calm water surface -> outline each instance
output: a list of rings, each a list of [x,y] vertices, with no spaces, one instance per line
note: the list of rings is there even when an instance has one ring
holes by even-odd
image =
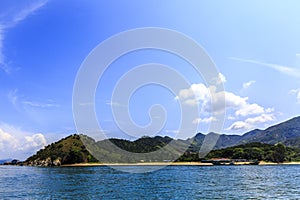
[[[209,167],[191,166],[169,166],[155,172],[140,174],[127,173],[103,166],[99,167],[75,167],[53,168],[0,166],[0,199],[300,199],[300,165],[281,165],[279,166],[213,166]],[[139,168],[148,166],[125,166],[123,167],[133,171],[140,170]]]

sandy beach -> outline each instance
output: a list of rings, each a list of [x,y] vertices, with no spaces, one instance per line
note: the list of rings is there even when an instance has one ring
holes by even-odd
[[[191,162],[142,162],[140,163],[87,163],[69,164],[63,165],[61,166],[68,167],[80,167],[89,166],[87,167],[94,166],[163,166],[167,165],[178,166],[188,166],[186,165],[193,166],[212,166],[212,163]]]
[[[178,166],[213,166],[213,164],[211,163],[191,162],[144,162],[140,163],[85,163],[71,164],[61,165],[64,167],[81,167],[102,166],[163,166],[167,165]],[[278,163],[266,162],[262,161],[258,164],[261,165],[300,165],[300,162],[294,162]],[[246,165],[249,163],[245,162],[247,163],[237,162],[239,163],[235,163],[235,165]]]
[[[290,162],[280,163],[268,162],[262,161],[258,164],[261,165],[300,165],[300,162]]]

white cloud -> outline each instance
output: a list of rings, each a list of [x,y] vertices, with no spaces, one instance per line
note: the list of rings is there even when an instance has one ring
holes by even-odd
[[[55,103],[52,99],[51,101],[50,99],[45,102],[41,102],[25,100],[22,99],[22,95],[18,94],[18,90],[16,89],[11,91],[10,91],[7,96],[7,97],[10,102],[14,107],[17,111],[18,110],[22,108],[25,109],[29,107],[36,108],[55,108],[60,107],[60,105]]]
[[[242,97],[230,92],[225,91],[217,92],[217,93],[212,89],[207,88],[204,84],[193,84],[189,89],[185,89],[180,91],[177,99],[181,100],[186,105],[195,106],[193,105],[202,104],[203,111],[207,112],[211,112],[210,107],[212,103],[214,107],[212,112],[219,113],[223,112],[227,109],[239,110],[235,113],[238,115],[243,115],[243,116],[262,112],[257,109],[260,108],[257,104],[248,104],[248,97]],[[213,97],[211,100],[211,96]]]
[[[192,84],[190,88],[180,90],[178,96],[175,97],[176,100],[180,100],[181,101],[185,104],[190,106],[194,106],[198,104],[200,103],[198,102],[202,102],[210,99],[210,93],[209,89],[203,84],[202,83],[198,84]]]
[[[38,102],[26,101],[21,102],[23,103],[23,105],[34,107],[41,108],[57,107],[59,107],[59,105],[54,103],[42,103]]]
[[[92,102],[83,102],[78,104],[80,105],[78,106],[94,106],[94,103]],[[107,103],[106,102],[106,104],[107,104]]]
[[[113,107],[129,107],[127,105],[123,105],[117,102],[108,101],[107,100],[106,105]]]
[[[236,118],[232,116],[228,116],[227,119],[230,120],[235,120]]]
[[[247,130],[251,128],[251,127],[248,123],[241,121],[237,121],[233,123],[227,130]]]
[[[236,111],[235,114],[238,116],[245,116],[252,115],[261,114],[265,112],[266,112],[266,108],[265,110],[263,107],[256,104],[250,104],[246,103],[246,104]]]
[[[290,92],[290,94],[295,94],[296,95],[297,103],[299,103],[300,105],[300,89],[292,89]]]
[[[17,108],[18,97],[17,94],[18,90],[16,89],[14,90],[9,92],[7,96],[11,104],[16,108]]]
[[[197,118],[192,121],[193,124],[208,123],[210,123],[217,120],[215,117],[211,116],[212,117],[204,118]]]
[[[233,57],[230,57],[229,59],[242,62],[250,63],[259,65],[271,68],[281,73],[298,78],[300,77],[300,71],[299,69],[286,66],[275,64],[270,63],[266,63],[259,61],[249,59],[245,59]]]
[[[21,21],[31,14],[32,14],[37,10],[44,6],[47,2],[47,0],[35,0],[37,1],[32,1],[29,3],[24,1],[24,2],[19,1],[17,2],[10,2],[10,6],[6,9],[7,11],[1,14],[0,23],[0,67],[4,72],[9,73],[12,71],[5,61],[5,57],[3,51],[3,43],[5,34],[4,33],[6,30],[13,27]]]
[[[253,80],[252,80],[250,81],[249,81],[245,83],[243,83],[243,89],[248,89],[249,87],[255,83],[257,82]]]
[[[255,115],[265,113],[272,108],[265,108],[255,103],[252,104],[248,102],[248,97],[242,97],[235,94],[231,92],[223,91],[219,92],[215,92],[215,90],[211,88],[207,88],[204,84],[200,83],[201,84],[192,84],[190,88],[181,90],[176,98],[182,101],[185,105],[194,106],[198,104],[202,104],[202,111],[208,112],[219,113],[223,112],[228,109],[232,109],[235,110],[235,115],[238,116],[243,116],[243,117],[251,115]],[[214,111],[211,111],[211,103],[213,106]],[[211,96],[213,97],[211,100]]]
[[[274,112],[276,110],[273,108],[268,108],[264,110],[266,111],[264,112],[269,113]]]
[[[203,100],[210,96],[209,94],[209,90],[208,89],[204,84],[200,83],[201,84],[192,84],[190,88],[186,89],[180,90],[179,95],[178,94],[179,99],[188,99],[192,97],[196,97],[194,98],[198,100]]]
[[[298,93],[298,92],[300,89],[293,89],[289,91],[289,93],[294,94]]]
[[[255,127],[257,125],[273,121],[275,120],[275,118],[274,114],[268,114],[264,113],[260,115],[255,117],[248,118],[244,121],[238,121],[233,123],[227,130],[248,130]]]
[[[272,121],[276,120],[275,119],[275,118],[273,114],[262,114],[262,115],[255,117],[246,119],[245,122],[252,125],[264,123]]]
[[[0,127],[0,158],[12,158],[23,159],[27,158],[27,156],[34,154],[38,150],[42,148],[48,144],[44,135],[40,133],[32,133],[24,131],[18,128],[16,128],[10,125],[5,124],[1,124]]]
[[[214,116],[226,111],[230,111],[234,116],[227,117],[230,120],[237,120],[226,130],[247,130],[260,124],[275,120],[274,113],[274,108],[266,108],[256,103],[250,103],[248,97],[242,97],[231,92],[224,91],[216,92],[214,88],[208,88],[203,84],[199,84],[193,84],[190,88],[181,90],[176,98],[177,100],[181,101],[184,105],[191,106],[200,105],[202,109],[201,110],[201,115],[211,114],[212,117],[206,118],[201,117],[197,118],[192,121],[193,124],[206,123],[212,122],[217,119],[212,116]],[[210,109],[213,104],[213,110]]]
[[[9,72],[5,63],[4,62],[5,58],[4,60],[4,55],[2,51],[3,47],[4,34],[4,30],[3,25],[0,24],[0,70],[1,68],[4,72],[9,73]]]
[[[12,24],[13,25],[14,25],[19,22],[25,19],[28,15],[32,14],[37,10],[44,6],[47,2],[49,0],[40,0],[36,1],[32,2],[34,3],[28,4],[24,7],[20,9],[17,14],[13,16]]]
[[[198,103],[197,99],[188,99],[184,101],[184,104],[191,106],[194,106],[198,104]]]
[[[242,107],[247,105],[247,103],[248,97],[241,97],[230,92],[223,91],[225,92],[223,92],[224,94],[226,103],[226,107],[237,108]]]
[[[17,148],[17,140],[12,136],[8,133],[3,131],[4,130],[0,129],[0,151],[2,151],[12,148],[14,149]]]
[[[218,73],[218,78],[217,76],[214,80],[215,84],[218,84],[216,85],[222,84],[226,82],[226,78],[222,73]]]
[[[26,140],[25,144],[23,148],[26,149],[32,149],[41,148],[47,145],[47,142],[45,138],[41,133],[39,133],[29,136],[25,136],[25,140]]]

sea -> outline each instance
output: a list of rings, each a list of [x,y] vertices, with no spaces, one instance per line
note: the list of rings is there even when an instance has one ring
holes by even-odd
[[[167,166],[161,169],[146,173],[134,173],[153,166],[122,166],[118,169],[105,166],[83,167],[44,167],[0,166],[0,199],[140,199],[238,199],[300,199],[300,165],[274,165],[272,166]]]

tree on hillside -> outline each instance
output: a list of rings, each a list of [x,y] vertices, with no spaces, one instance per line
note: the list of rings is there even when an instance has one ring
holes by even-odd
[[[277,163],[281,163],[284,162],[285,158],[286,148],[282,143],[279,143],[275,145],[273,155],[273,161]]]

